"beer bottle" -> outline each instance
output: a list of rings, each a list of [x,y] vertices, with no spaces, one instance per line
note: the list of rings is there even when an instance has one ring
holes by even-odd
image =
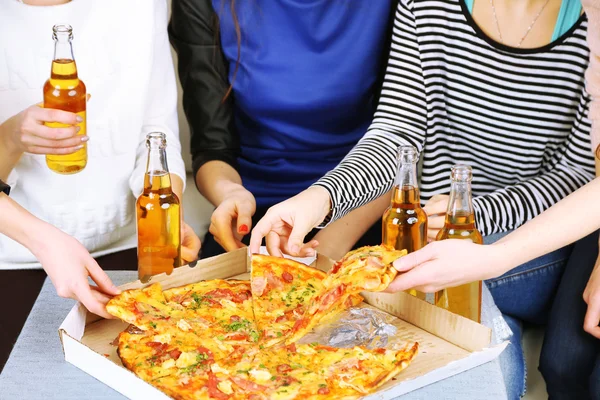
[[[472,170],[470,166],[464,165],[456,165],[452,168],[451,177],[451,189],[446,217],[444,226],[437,235],[436,240],[455,239],[469,240],[474,243],[483,244],[482,236],[475,226],[475,218],[471,192]],[[480,323],[482,282],[478,281],[445,290],[446,302],[445,307],[450,311]]]
[[[172,190],[165,149],[166,143],[165,133],[149,133],[147,137],[148,157],[143,192],[139,197],[136,204],[137,218],[138,250],[138,277],[144,283],[148,282],[152,276],[162,273],[171,274],[173,270],[181,265],[181,218],[180,201]]]
[[[46,82],[43,89],[44,103],[44,108],[57,109],[75,113],[82,119],[77,125],[80,129],[77,134],[81,136],[86,135],[86,87],[83,81],[79,79],[72,48],[72,28],[68,25],[54,25],[53,30],[53,38],[55,42],[54,56],[52,61],[50,78]],[[61,174],[73,174],[82,171],[87,163],[87,143],[82,143],[83,148],[67,155],[46,155],[46,163],[51,170]],[[68,127],[68,125],[52,122],[48,122],[45,126],[54,127]]]
[[[382,234],[383,243],[392,246],[398,250],[406,249],[408,253],[421,249],[427,244],[427,216],[420,203],[420,197],[417,174],[417,164],[419,156],[417,149],[412,146],[400,146],[397,154],[398,164],[398,169],[392,194],[391,203],[383,215]],[[426,294],[410,289],[409,293],[433,304],[435,299],[433,294]]]

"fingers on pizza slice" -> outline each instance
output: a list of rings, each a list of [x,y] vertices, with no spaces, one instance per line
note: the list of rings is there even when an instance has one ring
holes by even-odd
[[[346,285],[346,293],[358,293],[362,291],[370,291],[375,292],[385,290],[397,275],[397,271],[392,264],[395,260],[407,254],[406,250],[395,250],[393,247],[385,245],[378,246],[368,246],[360,248],[350,252],[343,258],[334,265],[327,278],[324,283],[324,285],[331,288],[342,283]]]
[[[155,329],[160,325],[164,325],[171,318],[175,318],[183,316],[182,310],[175,309],[167,304],[160,284],[156,283],[142,289],[137,289],[127,290],[116,296],[107,303],[106,307],[106,311],[124,321],[134,325],[143,330]]]
[[[264,255],[253,255],[252,260],[251,280],[254,315],[258,329],[262,334],[262,347],[269,347],[283,341],[293,330],[298,321],[302,319],[315,298],[323,290],[323,281],[327,274],[317,269],[292,260]],[[356,295],[346,304],[342,304],[337,308],[331,310],[333,316],[349,306],[356,305],[362,301],[362,297]]]

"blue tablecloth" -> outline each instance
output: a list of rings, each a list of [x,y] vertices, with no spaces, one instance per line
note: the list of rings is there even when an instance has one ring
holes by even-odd
[[[65,361],[58,335],[58,328],[74,304],[71,300],[62,299],[57,296],[51,282],[47,279],[5,367],[0,377],[0,400],[56,399],[63,400],[125,399],[122,395]],[[501,374],[497,361],[493,361],[479,367],[402,396],[402,400],[445,400],[504,400],[506,396]],[[136,279],[136,273],[127,271],[107,272],[116,284],[122,284]],[[3,312],[10,312],[10,304],[5,304]]]

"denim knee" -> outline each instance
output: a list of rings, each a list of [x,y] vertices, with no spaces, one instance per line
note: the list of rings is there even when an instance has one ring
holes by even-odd
[[[557,355],[557,353],[550,348],[544,346],[540,356],[539,369],[546,383],[548,393],[551,399],[556,400],[567,400],[580,399],[584,400],[590,398],[590,388],[587,387],[587,380],[581,375],[581,371],[572,363]],[[594,399],[600,399],[600,397],[594,397]]]

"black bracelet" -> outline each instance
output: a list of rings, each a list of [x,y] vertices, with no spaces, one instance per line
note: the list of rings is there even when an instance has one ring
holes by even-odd
[[[8,196],[10,192],[10,188],[11,189],[9,185],[0,180],[0,193],[4,193]]]

